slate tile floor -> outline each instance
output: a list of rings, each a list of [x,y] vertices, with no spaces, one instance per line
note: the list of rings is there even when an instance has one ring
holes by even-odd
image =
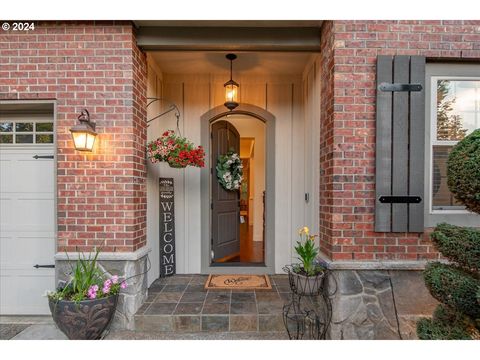
[[[147,301],[139,310],[135,316],[135,330],[141,332],[160,332],[171,331],[196,333],[205,332],[285,332],[282,316],[283,305],[289,298],[289,288],[287,275],[271,275],[272,290],[205,290],[204,285],[208,276],[200,275],[177,275],[172,277],[156,280],[149,289]]]

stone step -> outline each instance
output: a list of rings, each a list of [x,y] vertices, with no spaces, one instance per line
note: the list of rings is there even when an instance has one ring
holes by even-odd
[[[241,332],[256,333],[281,332],[285,331],[282,314],[284,305],[289,299],[289,289],[287,277],[282,275],[271,276],[272,290],[204,290],[204,283],[208,277],[200,275],[177,275],[172,277],[155,281],[149,289],[148,297],[145,303],[135,315],[135,331],[142,332],[179,332],[183,333],[222,332]]]
[[[285,331],[277,332],[197,332],[193,333],[181,332],[155,332],[125,331],[111,331],[106,338],[110,340],[288,340],[288,337]]]
[[[188,333],[197,332],[281,332],[285,331],[282,315],[280,314],[262,315],[258,314],[242,315],[211,315],[202,314],[198,315],[135,315],[135,331],[148,332],[184,332]]]

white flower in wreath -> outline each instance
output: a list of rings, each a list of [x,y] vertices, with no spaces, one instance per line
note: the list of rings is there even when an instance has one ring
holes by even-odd
[[[218,160],[217,169],[217,176],[219,180],[223,187],[227,190],[238,190],[241,186],[241,182],[243,179],[242,173],[243,165],[239,157],[239,154],[230,152],[225,155],[221,156]]]

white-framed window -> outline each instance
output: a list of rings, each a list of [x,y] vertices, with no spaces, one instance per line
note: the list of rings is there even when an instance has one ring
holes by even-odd
[[[433,226],[443,221],[460,225],[480,226],[480,217],[467,211],[462,204],[457,202],[448,188],[447,179],[447,162],[448,156],[454,145],[476,129],[480,128],[480,64],[427,64],[426,89],[426,120],[428,124],[426,128],[426,184],[425,189],[427,226]]]
[[[34,117],[28,118],[21,118],[4,116],[0,120],[0,145],[18,145],[41,144],[54,144],[54,125],[52,120],[36,119]]]

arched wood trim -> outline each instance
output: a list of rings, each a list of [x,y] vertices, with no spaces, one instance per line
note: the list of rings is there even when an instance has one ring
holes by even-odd
[[[210,122],[210,123],[224,116],[229,115],[234,115],[239,114],[248,115],[257,118],[265,123],[274,122],[276,117],[271,113],[263,108],[251,104],[241,103],[238,107],[231,111],[227,109],[224,105],[219,105],[205,113],[201,117],[201,121],[202,123],[206,121]]]
[[[229,110],[223,105],[219,105],[203,114],[200,118],[201,122],[201,142],[204,146],[207,155],[205,161],[206,165],[201,171],[201,265],[202,273],[274,273],[275,269],[275,238],[274,234],[275,230],[275,116],[263,108],[250,104],[243,103],[233,110]],[[265,245],[265,264],[260,266],[248,266],[244,267],[224,266],[212,266],[210,262],[210,244],[211,240],[210,225],[210,179],[212,168],[212,164],[210,164],[210,127],[211,123],[227,115],[238,115],[238,114],[251,116],[265,123],[266,129],[266,192],[265,200],[266,212]]]

